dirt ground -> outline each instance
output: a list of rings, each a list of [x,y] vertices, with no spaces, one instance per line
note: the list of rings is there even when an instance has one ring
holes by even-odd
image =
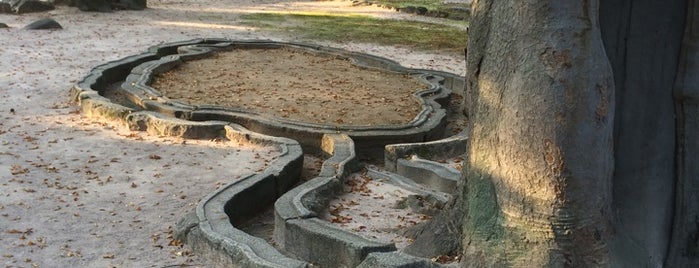
[[[367,176],[365,170],[350,175],[344,186],[344,193],[331,201],[328,209],[321,217],[327,221],[346,229],[351,230],[363,236],[387,243],[394,243],[397,249],[402,250],[413,241],[402,234],[405,229],[431,219],[430,216],[412,211],[409,207],[398,207],[399,203],[415,193],[392,184],[372,179]]]
[[[412,93],[429,87],[414,77],[373,69],[361,68],[352,64],[349,60],[335,57],[317,55],[296,49],[282,48],[284,49],[237,49],[227,52],[216,53],[211,58],[189,61],[172,70],[157,76],[151,85],[168,97],[196,105],[201,104],[210,104],[229,107],[238,107],[261,114],[274,116],[295,121],[328,125],[396,125],[408,123],[415,118],[421,107]]]
[[[349,1],[310,2],[271,0],[201,0],[197,1],[149,0],[149,9],[142,11],[122,11],[111,13],[87,13],[63,6],[49,12],[18,15],[0,14],[0,21],[11,27],[0,31],[0,66],[0,153],[0,265],[11,267],[209,267],[207,260],[190,253],[188,248],[171,241],[172,227],[206,195],[221,185],[264,168],[264,162],[277,156],[277,152],[269,148],[210,141],[183,140],[132,132],[118,124],[100,122],[82,117],[68,98],[68,89],[97,65],[142,52],[154,44],[208,37],[239,39],[267,39],[281,41],[309,41],[258,31],[254,28],[237,25],[239,15],[246,12],[302,10],[354,12],[374,16],[410,19],[410,16],[374,7],[351,7]],[[418,52],[403,48],[356,43],[313,42],[319,44],[372,54],[395,60],[407,67],[435,69],[460,74],[465,74],[463,59],[427,52]],[[48,16],[63,25],[63,30],[28,31],[21,28],[34,21]]]

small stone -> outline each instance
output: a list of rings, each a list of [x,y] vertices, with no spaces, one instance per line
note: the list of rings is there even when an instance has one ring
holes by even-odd
[[[425,15],[427,16],[441,18],[447,18],[449,15],[449,13],[442,11],[429,10]]]
[[[62,29],[62,27],[59,23],[54,20],[49,18],[44,18],[46,19],[41,19],[30,24],[24,27],[24,29],[29,30],[36,30],[55,29]]]
[[[9,26],[8,25],[4,23],[0,23],[0,28],[9,28]]]
[[[411,14],[416,13],[417,9],[416,7],[412,6],[408,6],[404,8],[401,8],[400,11],[404,13],[408,13]]]

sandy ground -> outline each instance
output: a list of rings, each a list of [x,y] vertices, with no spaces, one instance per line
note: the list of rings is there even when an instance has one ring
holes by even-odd
[[[296,49],[244,49],[217,53],[211,57],[184,63],[172,70],[156,76],[151,86],[170,98],[196,105],[205,104],[241,108],[262,114],[299,122],[341,126],[359,125],[366,126],[407,124],[416,118],[422,107],[412,93],[429,88],[415,77],[377,70],[358,67],[346,59],[316,55]]]
[[[332,2],[317,6],[316,2],[240,1],[151,1],[149,10],[108,13],[85,13],[64,6],[47,13],[16,15],[0,15],[0,21],[11,25],[10,29],[0,29],[0,62],[3,67],[0,71],[0,200],[0,263],[7,267],[176,267],[182,265],[206,267],[207,263],[170,240],[171,227],[207,193],[236,178],[263,168],[263,162],[276,156],[271,149],[212,141],[186,141],[131,132],[118,125],[98,123],[82,118],[67,101],[69,87],[96,65],[140,52],[154,44],[204,37],[297,41],[293,37],[272,35],[236,25],[238,13],[259,10],[287,10],[295,8],[345,9],[349,2]],[[324,44],[391,58],[408,67],[429,68],[464,74],[463,61],[449,56],[413,52],[402,48],[376,46],[368,44]],[[51,16],[65,28],[57,31],[27,31],[20,29],[34,20]],[[360,7],[355,11],[380,16],[402,16],[390,11],[371,7]]]
[[[401,250],[411,243],[411,239],[402,235],[402,230],[432,218],[427,215],[414,212],[409,208],[399,206],[399,202],[416,193],[378,180],[373,180],[366,175],[366,171],[351,174],[344,186],[345,193],[330,202],[329,207],[322,218],[341,227],[354,231],[366,237],[375,239],[379,241],[394,243],[397,249]]]

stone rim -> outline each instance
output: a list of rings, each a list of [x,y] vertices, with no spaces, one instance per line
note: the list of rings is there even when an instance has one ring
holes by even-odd
[[[251,139],[258,143],[276,146],[286,153],[263,171],[227,185],[203,199],[194,213],[186,217],[178,226],[178,236],[193,246],[215,255],[222,254],[236,263],[260,267],[284,267],[280,263],[293,264],[298,267],[306,267],[307,263],[288,258],[268,244],[262,245],[258,239],[234,227],[232,215],[227,211],[233,196],[257,184],[273,184],[273,203],[293,186],[292,179],[297,178],[303,153],[299,142],[286,138],[278,138],[259,133],[272,133],[292,130],[307,135],[310,128],[314,141],[309,145],[323,151],[323,140],[328,139],[328,134],[338,132],[336,127],[296,126],[287,122],[267,122],[268,126],[259,126],[256,116],[241,116],[236,114],[245,112],[214,109],[188,110],[188,106],[169,103],[160,103],[149,98],[132,98],[141,101],[141,109],[129,108],[102,96],[108,85],[127,80],[130,75],[132,79],[140,77],[148,69],[138,67],[149,61],[164,63],[150,67],[153,71],[183,59],[171,55],[180,49],[184,51],[184,57],[196,58],[209,53],[211,48],[229,45],[234,43],[240,46],[288,44],[300,44],[265,41],[234,41],[223,39],[197,39],[150,47],[147,52],[106,63],[95,68],[71,89],[71,97],[80,104],[82,111],[88,116],[126,122],[131,129],[148,131],[155,134],[188,138],[205,138],[224,136],[230,139]],[[385,128],[353,129],[346,130],[348,141],[378,139],[382,151],[385,144],[428,140],[440,134],[432,132],[419,130],[421,126],[410,125],[398,130]],[[440,87],[446,73],[415,69],[407,69],[390,60],[361,53],[360,61],[384,64],[387,69],[422,74],[435,80],[435,88]],[[429,118],[423,120],[436,128],[443,126],[446,114],[440,103],[447,99],[450,92],[446,87],[440,94],[435,94],[425,101],[439,119]],[[346,159],[336,163],[331,160],[329,166],[337,165],[337,169],[324,173],[334,179],[346,176],[356,165],[355,154],[344,152]],[[240,121],[257,123],[256,127],[267,131],[251,131],[232,123],[237,120],[208,120],[211,114],[222,114],[222,118],[240,116]],[[310,212],[301,199],[316,187],[309,184],[303,195],[293,197],[296,209],[305,208],[298,213],[306,215]],[[396,250],[391,245],[368,241],[375,252],[391,252]],[[312,224],[313,214],[286,220],[285,223]],[[302,45],[307,47],[351,54],[360,54],[337,49],[308,45]],[[361,262],[370,253],[362,250],[360,259],[356,259],[354,264]],[[334,230],[341,233],[353,234],[343,230]],[[220,219],[224,214],[226,219]]]

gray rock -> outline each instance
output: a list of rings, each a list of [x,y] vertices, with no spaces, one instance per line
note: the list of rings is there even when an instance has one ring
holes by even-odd
[[[32,0],[0,0],[0,13],[16,13],[18,14],[34,12],[41,12],[55,9],[54,4],[48,1]]]
[[[415,256],[430,258],[431,257],[441,255],[456,255],[459,251],[461,243],[460,236],[460,229],[456,227],[460,224],[459,220],[463,219],[463,212],[455,210],[447,210],[435,216],[432,221],[425,222],[409,228],[404,234],[409,237],[420,237],[420,239],[415,240],[412,244],[404,248],[403,252]]]
[[[398,252],[374,252],[369,254],[366,258],[357,268],[437,268],[441,265],[431,262],[429,259],[421,258]]]
[[[417,8],[414,6],[408,6],[404,8],[401,8],[400,10],[401,12],[406,13],[412,14],[417,12]]]
[[[427,16],[441,18],[447,18],[449,15],[449,13],[442,11],[429,10],[425,15]]]
[[[425,15],[428,11],[428,9],[424,7],[417,7],[416,12],[419,15]]]
[[[42,12],[56,9],[53,4],[48,2],[35,0],[21,0],[16,3],[12,6],[15,13],[20,14],[36,12]]]
[[[41,19],[30,24],[24,27],[24,29],[29,30],[37,30],[56,29],[62,29],[62,27],[59,23],[54,20],[49,18],[44,18],[46,19]]]
[[[433,197],[429,196],[409,195],[409,196],[401,200],[396,203],[394,208],[401,209],[410,208],[413,212],[428,215],[433,216],[440,212],[443,206],[441,202]]]
[[[68,5],[78,7],[82,11],[110,12],[114,10],[144,10],[147,6],[147,0],[71,0]]]
[[[11,5],[9,3],[5,2],[0,2],[0,14],[3,13],[11,13],[12,11]]]
[[[9,26],[8,25],[4,23],[0,23],[0,28],[9,28]]]
[[[146,8],[147,6],[147,0],[122,0],[118,1],[111,1],[112,3],[112,8],[115,9],[136,10],[142,10]]]
[[[112,11],[111,5],[109,4],[107,0],[76,0],[72,1],[71,6],[76,6],[79,10],[84,11],[110,12]]]
[[[14,6],[18,4],[18,3],[22,1],[23,0],[0,0],[0,2],[6,3],[10,5],[10,6]]]

